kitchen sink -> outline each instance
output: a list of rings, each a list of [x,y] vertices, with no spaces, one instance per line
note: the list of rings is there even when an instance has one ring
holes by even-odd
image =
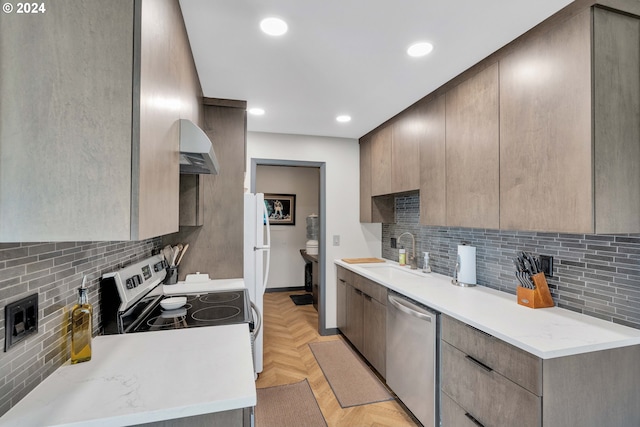
[[[409,267],[403,267],[392,265],[361,265],[360,267],[368,271],[373,274],[377,275],[385,279],[393,281],[398,280],[414,279],[424,277],[424,275],[417,270],[410,270]]]

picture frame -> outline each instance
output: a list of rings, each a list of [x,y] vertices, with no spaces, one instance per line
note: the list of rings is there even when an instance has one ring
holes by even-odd
[[[269,221],[269,225],[295,225],[296,198],[296,194],[264,194],[264,202],[267,209]]]

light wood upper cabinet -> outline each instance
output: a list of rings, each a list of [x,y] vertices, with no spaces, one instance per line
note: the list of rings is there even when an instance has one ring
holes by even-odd
[[[399,115],[391,126],[392,130],[392,165],[391,169],[392,173],[392,192],[397,193],[418,190],[420,185],[420,145],[424,135],[421,113],[418,108],[412,108]]]
[[[179,118],[186,118],[201,124],[200,89],[178,1],[140,0],[133,2],[112,2],[106,10],[103,0],[82,1],[60,0],[44,14],[28,19],[18,19],[6,14],[0,15],[0,61],[3,65],[0,104],[0,241],[55,241],[138,240],[178,231],[179,166]]]
[[[391,180],[392,174],[392,129],[389,125],[378,130],[371,135],[371,192],[372,196],[384,195],[392,193],[392,184]]]
[[[590,233],[640,232],[640,78],[640,19],[598,8],[587,9],[537,37],[529,39],[500,61],[500,229]]]
[[[593,37],[594,43],[594,96],[595,216],[595,231],[599,233],[619,233],[640,232],[640,19],[602,9],[595,9]]]
[[[425,134],[420,143],[420,224],[446,226],[446,160],[445,149],[446,145],[445,136],[445,96],[440,96],[429,103],[421,102],[417,108],[419,112],[421,131]]]
[[[360,150],[359,149],[360,156],[359,160],[360,166],[360,222],[367,223],[372,222],[372,176],[371,171],[372,167],[371,162],[371,136],[365,136],[359,140]]]
[[[529,40],[500,62],[500,226],[504,229],[574,232],[587,231],[592,228],[592,217],[591,109],[590,10],[585,11],[541,36]]]
[[[489,228],[497,229],[499,225],[499,123],[498,94],[498,65],[494,64],[463,82],[446,93],[446,213],[447,225],[454,226]]]

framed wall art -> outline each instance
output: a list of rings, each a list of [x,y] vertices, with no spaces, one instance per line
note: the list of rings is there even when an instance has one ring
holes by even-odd
[[[267,209],[270,225],[295,225],[295,207],[296,195],[292,194],[264,194],[264,201]]]

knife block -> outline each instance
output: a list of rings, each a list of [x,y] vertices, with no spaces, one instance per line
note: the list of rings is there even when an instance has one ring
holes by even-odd
[[[517,292],[516,292],[518,304],[526,306],[530,308],[541,308],[552,307],[555,305],[551,296],[544,273],[539,273],[532,276],[531,277],[536,289],[529,289],[519,286],[517,288]]]

